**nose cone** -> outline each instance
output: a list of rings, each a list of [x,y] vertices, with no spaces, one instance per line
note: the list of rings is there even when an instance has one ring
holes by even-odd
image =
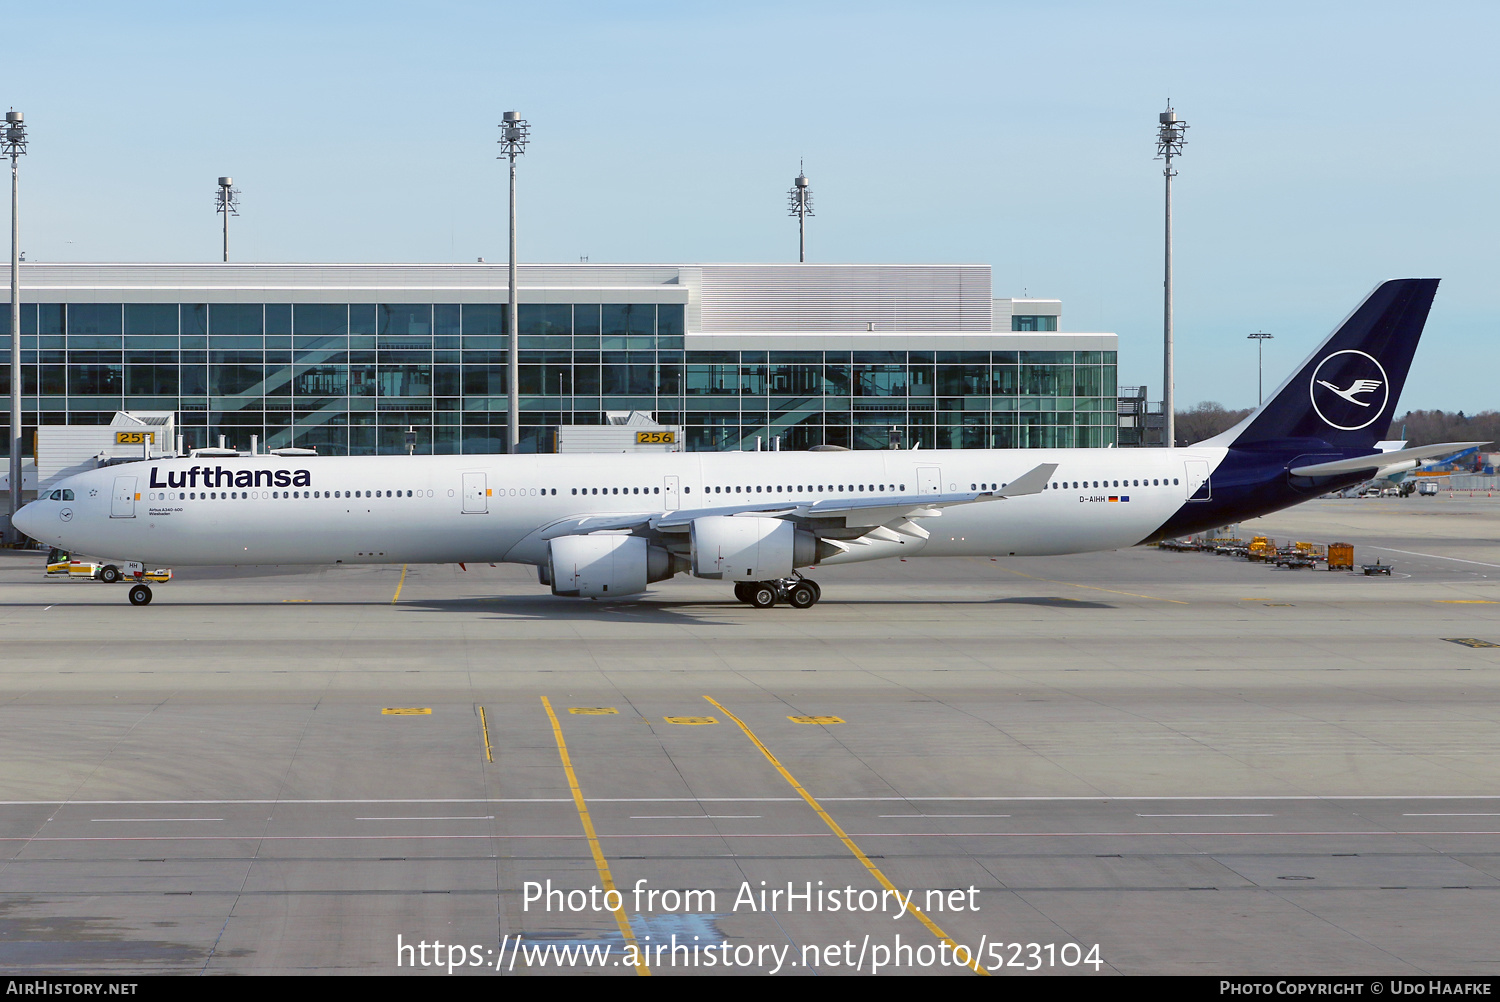
[[[13,524],[16,529],[32,538],[39,538],[38,534],[43,520],[40,511],[40,504],[34,501],[22,507],[13,517]]]

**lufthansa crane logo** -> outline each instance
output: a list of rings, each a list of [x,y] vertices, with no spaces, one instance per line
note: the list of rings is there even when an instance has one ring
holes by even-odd
[[[1320,418],[1334,429],[1350,431],[1362,429],[1375,422],[1383,412],[1388,399],[1388,379],[1384,369],[1374,357],[1362,351],[1349,349],[1333,353],[1321,361],[1313,373],[1309,388],[1312,405]]]

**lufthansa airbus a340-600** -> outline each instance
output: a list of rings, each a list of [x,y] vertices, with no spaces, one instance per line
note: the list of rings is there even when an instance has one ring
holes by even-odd
[[[1189,447],[1169,449],[874,451],[385,457],[200,456],[112,466],[69,477],[20,510],[15,526],[39,541],[75,552],[118,558],[126,574],[135,573],[130,602],[147,605],[152,593],[139,572],[158,565],[229,565],[506,562],[533,565],[555,595],[597,598],[629,597],[681,572],[733,583],[736,597],[757,607],[814,605],[821,589],[798,569],[890,557],[1059,554],[1120,548],[1199,531],[1275,511],[1392,469],[1480,443],[1448,443],[1381,454],[1374,445],[1386,432],[1438,285],[1437,280],[1408,278],[1379,285],[1262,407],[1229,431]]]

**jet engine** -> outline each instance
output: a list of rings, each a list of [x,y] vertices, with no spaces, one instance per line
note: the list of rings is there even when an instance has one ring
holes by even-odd
[[[549,540],[547,575],[554,595],[573,597],[619,597],[645,592],[648,583],[668,579],[674,574],[671,554],[664,548],[650,545],[644,537],[601,534],[563,536]]]
[[[770,580],[789,576],[795,567],[811,565],[818,560],[819,550],[817,536],[783,519],[751,516],[707,516],[693,520],[691,527],[691,567],[693,575],[705,578],[750,581]]]

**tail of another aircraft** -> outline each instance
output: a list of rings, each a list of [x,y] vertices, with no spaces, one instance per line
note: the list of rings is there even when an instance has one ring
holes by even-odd
[[[1385,438],[1438,285],[1438,279],[1389,280],[1376,288],[1273,395],[1270,400],[1235,427],[1201,444],[1245,449],[1298,447],[1303,443],[1350,453],[1376,452],[1376,441]]]

